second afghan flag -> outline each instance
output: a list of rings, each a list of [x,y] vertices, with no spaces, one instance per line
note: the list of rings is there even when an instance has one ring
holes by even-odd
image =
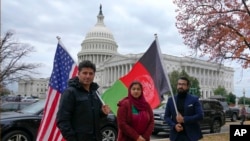
[[[143,86],[143,91],[145,98],[149,104],[150,104],[152,109],[156,108],[160,104],[163,99],[163,94],[164,94],[169,91],[169,86],[165,72],[162,63],[161,57],[161,53],[159,47],[157,43],[157,39],[155,39],[149,48],[139,60],[135,64],[129,73],[122,77],[118,80],[108,89],[103,93],[102,98],[107,105],[109,105],[114,114],[117,115],[117,104],[120,100],[128,95],[128,88],[131,82],[135,80],[137,80],[141,82]]]

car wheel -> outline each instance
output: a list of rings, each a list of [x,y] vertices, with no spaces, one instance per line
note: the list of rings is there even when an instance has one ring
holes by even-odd
[[[2,139],[2,141],[31,141],[31,138],[26,132],[18,130],[14,130],[16,131],[12,131],[6,134]]]
[[[232,116],[231,121],[233,122],[237,120],[237,115],[234,113]]]
[[[220,121],[218,120],[214,120],[211,127],[210,133],[219,133],[221,130]]]
[[[117,137],[117,132],[115,128],[111,127],[105,127],[101,129],[102,137],[102,141],[116,141]]]

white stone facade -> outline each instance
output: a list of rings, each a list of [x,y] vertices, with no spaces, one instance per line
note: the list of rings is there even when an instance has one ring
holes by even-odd
[[[44,98],[46,97],[47,89],[48,91],[49,78],[34,78],[30,79],[25,79],[18,81],[18,94],[24,96],[35,96],[40,98]]]

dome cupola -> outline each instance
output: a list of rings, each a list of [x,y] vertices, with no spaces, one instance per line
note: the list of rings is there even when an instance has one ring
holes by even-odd
[[[99,63],[104,61],[112,56],[117,53],[117,50],[118,46],[114,39],[112,32],[105,26],[104,21],[104,16],[102,12],[102,5],[100,5],[100,8],[99,13],[97,16],[97,22],[93,28],[87,33],[85,38],[81,45],[81,50],[78,54],[78,60],[80,61],[86,59],[88,59],[94,62],[95,63]],[[93,56],[99,56],[98,59],[94,57],[94,59]],[[95,60],[97,59],[98,61]]]

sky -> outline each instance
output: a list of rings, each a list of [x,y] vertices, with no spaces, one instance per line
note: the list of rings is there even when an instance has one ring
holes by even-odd
[[[7,32],[5,31],[11,30],[15,32],[15,38],[22,43],[27,43],[35,47],[36,52],[30,53],[28,57],[23,59],[27,62],[36,63],[41,63],[42,67],[36,70],[41,74],[33,77],[50,77],[52,71],[54,55],[58,41],[55,37],[60,36],[61,40],[72,57],[77,61],[77,54],[81,49],[81,44],[85,38],[86,34],[93,28],[97,21],[97,16],[99,12],[100,3],[102,6],[102,10],[104,17],[104,22],[106,26],[113,34],[118,46],[118,51],[120,54],[139,53],[145,52],[154,39],[154,33],[158,35],[159,42],[162,53],[181,57],[189,55],[191,50],[183,44],[183,40],[175,25],[176,20],[175,17],[177,14],[175,11],[176,7],[171,0],[117,0],[32,0],[1,0],[1,35]],[[240,97],[243,95],[243,89],[245,89],[246,97],[250,97],[250,69],[243,70],[240,65],[233,62],[224,65],[235,68],[234,81],[234,91],[233,93]],[[15,90],[13,84],[10,88]]]

